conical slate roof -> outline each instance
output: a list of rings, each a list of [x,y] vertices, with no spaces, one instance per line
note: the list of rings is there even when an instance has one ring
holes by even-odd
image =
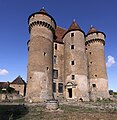
[[[74,21],[73,21],[68,30],[68,31],[80,29],[79,25]]]
[[[88,37],[89,34],[96,33],[102,33],[105,37],[106,39],[106,36],[104,32],[99,31],[93,26],[91,26],[87,34]]]
[[[91,26],[88,32],[88,34],[90,34],[98,31],[97,30],[95,27]]]
[[[47,13],[44,8],[44,7],[38,12],[43,13]]]
[[[28,24],[31,17],[36,15],[37,14],[41,14],[45,15],[49,17],[53,20],[55,24],[55,29],[56,27],[56,22],[52,16],[48,14],[44,8],[45,7],[41,8],[42,9],[38,12],[36,12],[30,15],[28,19]]]
[[[77,24],[75,20],[74,20],[67,31],[66,32],[63,36],[62,38],[64,38],[64,37],[68,32],[72,31],[76,31],[76,30],[80,31],[85,35],[84,31],[82,31],[78,24]]]

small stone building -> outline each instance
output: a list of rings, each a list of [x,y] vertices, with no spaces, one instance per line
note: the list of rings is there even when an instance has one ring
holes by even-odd
[[[66,100],[67,101],[71,100],[76,101],[84,101],[95,100],[98,98],[102,99],[103,98],[109,98],[108,87],[108,81],[106,69],[104,50],[105,40],[106,36],[103,32],[99,31],[94,27],[91,27],[87,33],[84,32],[74,20],[69,28],[65,29],[56,25],[56,22],[52,16],[47,13],[43,8],[38,12],[34,13],[30,15],[28,19],[30,38],[28,42],[28,60],[27,81],[27,85],[26,100],[34,102],[43,102],[49,99],[53,99],[54,98],[62,101]]]
[[[10,83],[10,87],[14,88],[15,90],[16,91],[17,91],[19,95],[25,96],[26,88],[26,84],[24,80],[19,76],[17,78]]]

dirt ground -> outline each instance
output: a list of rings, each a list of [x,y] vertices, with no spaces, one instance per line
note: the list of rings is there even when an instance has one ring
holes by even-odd
[[[33,105],[34,104],[26,105],[0,105],[0,120],[117,120],[117,103],[77,103],[79,104],[71,103],[67,103],[63,104],[60,104],[59,109],[55,111],[46,110],[45,107],[45,106],[39,104]]]

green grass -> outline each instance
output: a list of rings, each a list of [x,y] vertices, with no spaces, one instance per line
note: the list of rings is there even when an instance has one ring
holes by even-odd
[[[44,106],[34,105],[27,106],[23,105],[0,105],[0,120],[32,120],[101,120],[99,119],[108,120],[116,120],[117,116],[117,109],[109,110],[109,111],[104,110],[100,110],[96,108],[84,107],[83,105],[81,106],[76,105],[78,106],[72,105],[61,105],[59,106],[59,110],[55,111],[46,110]],[[84,103],[84,105],[88,104],[89,103]],[[91,104],[90,102],[89,106]]]

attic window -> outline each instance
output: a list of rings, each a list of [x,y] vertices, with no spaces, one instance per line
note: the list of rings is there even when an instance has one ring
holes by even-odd
[[[74,37],[74,33],[71,33],[71,37]]]

